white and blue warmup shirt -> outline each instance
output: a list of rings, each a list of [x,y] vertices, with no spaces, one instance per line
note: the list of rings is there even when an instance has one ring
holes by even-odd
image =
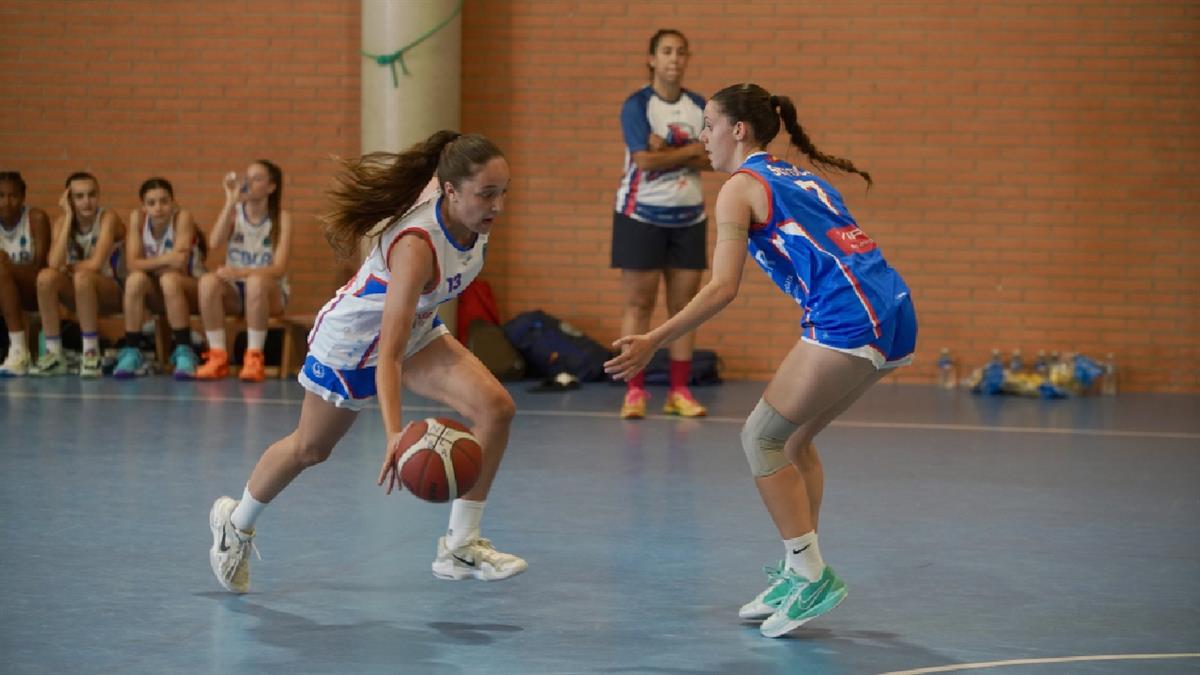
[[[670,102],[660,98],[648,84],[630,96],[621,109],[621,123],[626,147],[624,176],[616,198],[615,211],[636,220],[664,227],[685,227],[701,222],[705,217],[702,188],[699,171],[687,167],[664,171],[643,171],[632,161],[633,153],[647,150],[650,133],[660,136],[673,148],[698,141],[703,123],[704,98],[685,89],[676,101]]]

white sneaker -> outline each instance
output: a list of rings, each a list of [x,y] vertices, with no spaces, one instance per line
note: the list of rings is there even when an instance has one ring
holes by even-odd
[[[738,613],[740,619],[747,620],[764,620],[773,614],[776,610],[791,593],[793,585],[793,578],[785,574],[785,564],[782,560],[777,566],[766,566],[764,570],[768,578],[768,586],[752,600],[741,607]]]
[[[0,364],[0,377],[18,377],[26,375],[31,365],[31,358],[29,352],[23,349],[18,350],[10,348],[6,359],[3,364]]]
[[[90,350],[83,353],[81,358],[79,368],[79,374],[82,379],[92,379],[102,377],[102,359],[96,350]]]
[[[245,532],[237,529],[231,522],[230,517],[239,502],[227,496],[222,496],[215,501],[209,515],[209,523],[213,538],[213,544],[210,550],[210,566],[219,583],[226,589],[236,593],[247,593],[250,581],[249,558],[250,550],[258,551],[253,545],[254,531]]]
[[[438,539],[437,556],[432,565],[433,574],[441,579],[461,580],[471,577],[485,581],[502,580],[519,574],[527,569],[526,561],[516,556],[495,550],[488,539],[478,538],[454,550],[447,549],[445,536]]]

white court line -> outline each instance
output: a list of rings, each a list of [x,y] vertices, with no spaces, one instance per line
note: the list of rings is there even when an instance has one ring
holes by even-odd
[[[1132,654],[1098,655],[1064,657],[1019,659],[985,662],[956,664],[899,671],[890,671],[880,675],[920,675],[931,673],[951,672],[970,669],[996,668],[1013,666],[1098,661],[1154,660],[1200,658],[1200,653],[1163,653],[1159,654]]]
[[[1149,438],[1200,440],[1200,433],[1133,430],[1062,428],[928,423],[834,420],[830,426],[853,428],[902,429],[938,431],[962,431],[1000,433],[1019,433],[1106,437]],[[268,397],[250,399],[227,396],[185,396],[154,394],[128,394],[33,392],[7,391],[0,398],[16,399],[63,399],[135,401],[195,402],[246,405],[282,405],[299,406],[303,399]],[[617,418],[617,413],[594,411],[533,410],[518,408],[518,416]],[[725,424],[744,424],[744,417],[707,416],[696,420]],[[450,411],[450,406],[407,405],[404,409],[425,412]],[[677,416],[651,414],[646,419],[685,421]],[[367,404],[367,409],[378,409],[377,404]]]

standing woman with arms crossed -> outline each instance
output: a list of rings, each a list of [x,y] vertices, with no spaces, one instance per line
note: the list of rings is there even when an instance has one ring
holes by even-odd
[[[622,337],[613,344],[623,352],[605,365],[613,376],[627,380],[642,369],[658,346],[707,321],[737,296],[747,252],[803,310],[800,339],[785,358],[743,427],[741,440],[761,496],[783,540],[787,557],[779,568],[768,568],[770,586],[738,612],[742,619],[765,619],[760,630],[766,637],[778,637],[833,609],[846,596],[846,585],[822,560],[817,543],[818,516],[823,492],[823,469],[812,442],[815,436],[893,368],[909,364],[915,347],[917,320],[907,285],[849,213],[838,191],[817,175],[767,154],[764,149],[784,126],[792,144],[822,168],[857,173],[870,183],[870,177],[847,160],[820,153],[800,125],[790,98],[771,95],[756,84],[731,85],[714,95],[706,107],[701,138],[715,169],[732,174],[720,191],[715,210],[718,232],[711,279],[684,309],[648,334]]]
[[[43,375],[65,374],[69,368],[62,349],[59,302],[74,309],[79,319],[83,343],[79,375],[83,378],[101,377],[101,358],[99,350],[98,327],[100,313],[118,313],[122,307],[122,291],[119,281],[122,242],[125,236],[125,225],[114,211],[99,206],[99,181],[89,172],[77,172],[68,177],[65,190],[59,202],[63,214],[55,224],[48,264],[38,275],[38,301],[45,337],[46,351],[30,374]]]
[[[199,309],[197,294],[198,278],[203,271],[204,245],[191,214],[175,202],[172,186],[165,178],[156,177],[145,180],[138,192],[143,206],[130,214],[130,235],[126,239],[126,265],[128,270],[123,301],[127,343],[119,353],[113,377],[125,379],[145,374],[146,370],[142,355],[142,327],[146,307],[158,313],[165,312],[176,344],[170,358],[176,379],[190,379],[195,374],[196,360],[190,337],[190,314]]]
[[[625,174],[617,196],[613,218],[612,267],[620,269],[623,295],[622,335],[648,331],[658,293],[659,277],[665,279],[667,311],[672,317],[696,294],[706,262],[706,221],[699,171],[711,168],[698,139],[705,99],[681,86],[689,55],[687,39],[678,30],[662,29],[650,39],[648,63],[652,83],[630,95],[622,107],[621,122],[626,148]],[[670,342],[670,388],[663,411],[687,417],[705,416],[707,410],[695,400],[688,388],[695,334],[687,331]],[[630,378],[621,411],[621,418],[633,419],[645,417],[648,394],[644,387],[644,374]]]
[[[437,316],[438,305],[460,294],[481,271],[489,232],[503,207],[509,181],[509,166],[499,149],[484,137],[441,130],[403,153],[374,153],[345,163],[339,186],[331,193],[334,208],[328,219],[328,237],[339,253],[351,254],[364,236],[380,233],[355,276],[320,310],[309,338],[309,352],[298,380],[306,390],[296,430],[267,448],[251,474],[240,500],[220,496],[210,510],[209,523],[213,538],[209,564],[222,587],[243,594],[250,586],[249,556],[258,515],[304,470],[326,460],[370,399],[378,395],[386,438],[379,484],[399,484],[399,441],[403,433],[401,385],[419,395],[442,402],[467,418],[483,449],[483,464],[475,487],[452,502],[447,533],[438,540],[432,570],[437,578],[500,580],[526,570],[524,559],[495,550],[479,531],[483,510],[507,443],[515,406],[507,391],[475,356],[453,338]],[[420,203],[417,198],[435,175],[442,192]]]
[[[39,208],[25,206],[26,185],[20,173],[15,171],[1,171],[0,176],[0,308],[9,337],[9,349],[6,359],[0,366],[0,377],[24,376],[31,366],[31,358],[26,340],[24,311],[34,311],[37,306],[37,275],[46,265],[51,239],[51,226],[46,213]]]
[[[201,277],[199,284],[200,308],[209,347],[206,361],[196,372],[197,379],[219,379],[228,375],[229,365],[224,320],[227,314],[245,313],[248,332],[248,341],[240,376],[243,381],[261,382],[265,378],[263,349],[266,343],[268,317],[282,315],[288,295],[286,272],[292,234],[291,215],[282,209],[282,173],[278,166],[267,160],[257,160],[248,166],[241,186],[232,172],[224,181],[226,200],[210,234],[209,249],[227,244],[225,265]]]

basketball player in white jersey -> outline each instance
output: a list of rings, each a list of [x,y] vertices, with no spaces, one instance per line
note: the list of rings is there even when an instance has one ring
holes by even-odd
[[[23,376],[32,364],[26,340],[24,311],[36,310],[36,281],[39,271],[45,267],[51,240],[49,219],[42,209],[25,206],[26,184],[18,171],[2,171],[0,175],[0,308],[8,332],[9,350],[6,359],[0,366],[0,377]]]
[[[123,293],[118,281],[122,242],[125,236],[125,225],[116,213],[99,205],[100,188],[95,176],[86,172],[76,172],[67,177],[65,190],[59,202],[62,214],[55,222],[47,267],[41,270],[37,279],[38,303],[45,339],[45,352],[29,374],[45,376],[65,374],[68,370],[68,363],[63,353],[59,309],[60,302],[75,310],[79,319],[83,342],[80,376],[88,379],[101,376],[101,361],[97,333],[100,312],[113,313],[121,311]]]
[[[291,215],[281,208],[282,194],[282,173],[278,166],[267,160],[258,160],[249,165],[241,182],[232,171],[224,180],[225,203],[209,235],[209,249],[226,246],[226,264],[201,277],[199,285],[200,308],[209,348],[206,361],[196,371],[196,379],[218,379],[229,375],[229,360],[224,323],[224,316],[245,313],[248,336],[240,377],[243,381],[261,382],[265,377],[263,348],[266,344],[268,317],[282,315],[288,295],[286,272],[292,234]]]
[[[142,355],[142,327],[147,306],[155,313],[165,312],[174,337],[175,346],[170,358],[176,379],[189,379],[194,376],[197,360],[190,341],[190,315],[199,309],[197,293],[199,276],[204,272],[204,244],[189,211],[178,206],[174,199],[172,186],[165,178],[147,179],[138,190],[142,205],[130,214],[130,235],[126,240],[126,265],[128,270],[123,301],[127,345],[120,351],[113,375],[120,379],[136,377],[147,372]]]
[[[403,431],[401,385],[419,395],[445,403],[467,418],[483,449],[483,466],[476,486],[452,503],[448,531],[437,542],[433,573],[443,579],[503,580],[527,569],[524,559],[495,550],[479,529],[483,510],[506,445],[516,408],[511,397],[484,365],[452,336],[437,317],[438,305],[458,295],[480,273],[489,233],[503,206],[509,180],[508,164],[499,149],[484,137],[441,130],[402,154],[375,153],[347,162],[339,185],[331,194],[334,209],[328,218],[328,239],[342,253],[353,252],[363,236],[378,235],[356,275],[321,309],[309,337],[309,353],[299,379],[306,392],[296,430],[269,447],[254,468],[240,500],[219,497],[210,511],[210,565],[222,587],[243,594],[249,587],[249,561],[255,522],[262,510],[304,470],[326,460],[369,399],[377,395],[387,437],[379,484],[398,485],[399,440]],[[424,202],[417,200],[434,174],[442,191]]]

